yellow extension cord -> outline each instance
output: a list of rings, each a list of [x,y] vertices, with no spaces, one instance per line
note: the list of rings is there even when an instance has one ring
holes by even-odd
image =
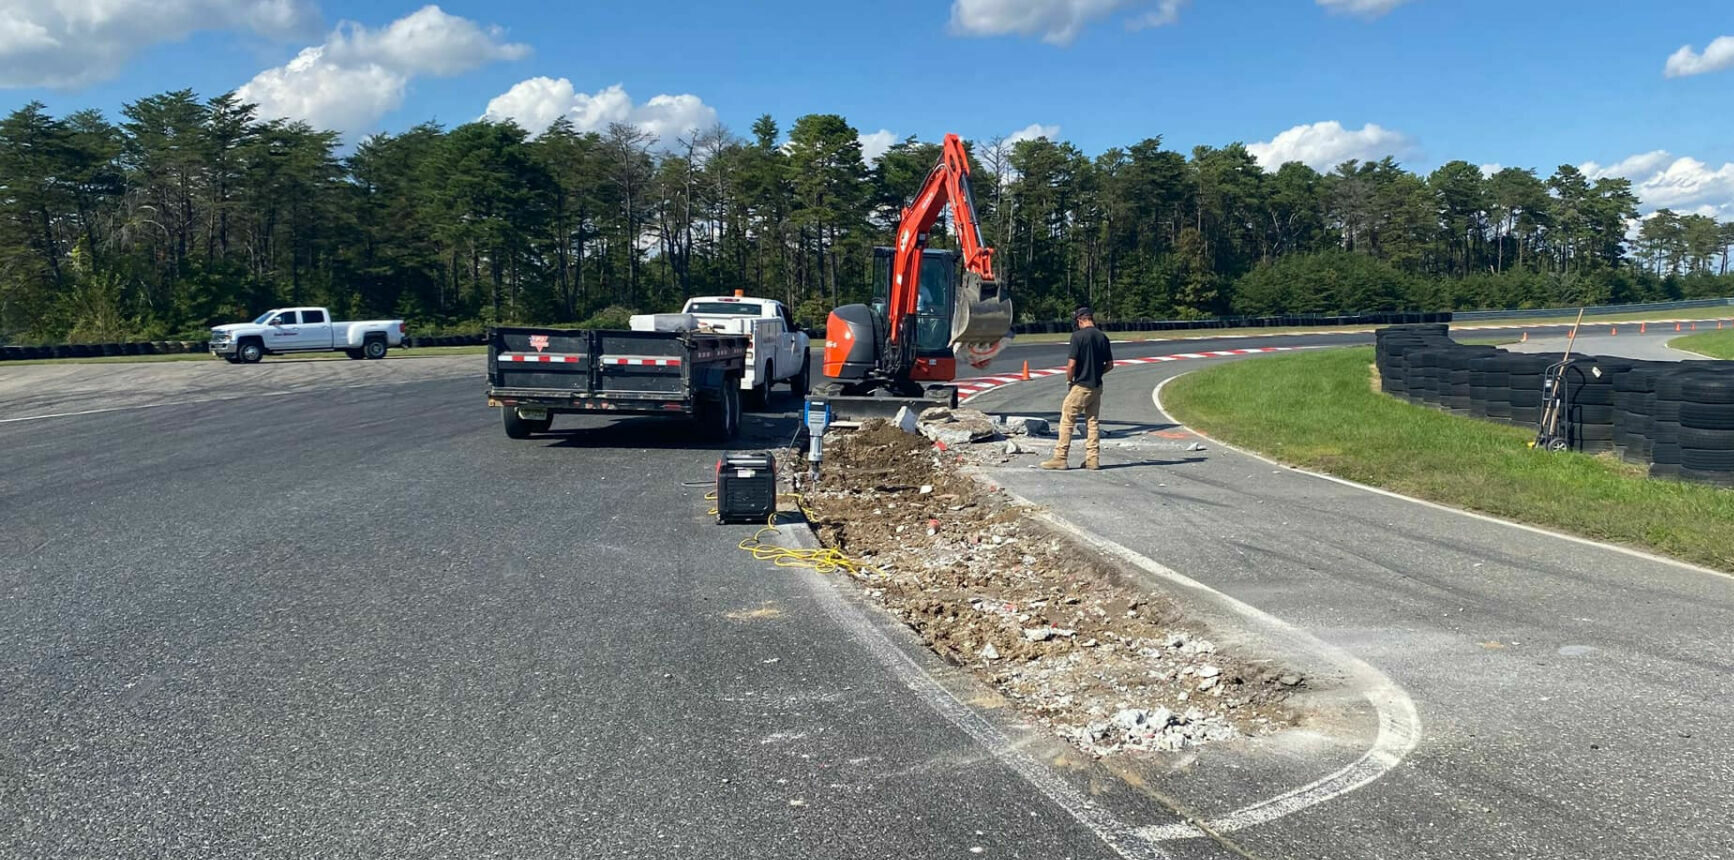
[[[763,536],[776,531],[776,513],[767,518],[767,524],[751,536],[740,541],[737,546],[760,561],[768,561],[779,567],[810,569],[822,574],[844,573],[859,579],[883,575],[882,571],[832,548],[796,549],[763,543]],[[779,494],[778,499],[791,499],[809,523],[815,520],[815,515],[806,505],[803,497],[796,493]],[[706,493],[705,501],[716,502],[716,492]],[[709,515],[716,515],[718,510],[713,507],[709,511]]]

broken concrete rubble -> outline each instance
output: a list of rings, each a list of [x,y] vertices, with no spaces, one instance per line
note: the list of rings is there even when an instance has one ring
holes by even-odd
[[[822,541],[875,567],[879,573],[861,580],[869,595],[909,625],[939,655],[974,672],[1030,716],[1088,754],[1175,751],[1215,740],[1276,730],[1290,723],[1284,668],[1219,651],[1181,617],[1178,607],[1165,598],[1132,590],[1093,554],[1049,531],[962,470],[985,451],[1001,457],[1001,446],[945,450],[890,425],[871,422],[856,433],[840,435],[829,450],[826,475],[806,498]],[[957,428],[980,412],[944,409],[945,422],[933,426]],[[1130,730],[1111,719],[1127,709],[1145,712],[1145,722]]]

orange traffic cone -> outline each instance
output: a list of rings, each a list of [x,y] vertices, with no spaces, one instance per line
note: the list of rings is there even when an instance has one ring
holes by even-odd
[[[1696,331],[1696,322],[1691,323],[1691,329],[1692,331]]]
[[[1031,379],[1029,364],[1027,360],[1023,362],[1022,373],[1022,378],[1025,382]]]
[[[1676,322],[1676,332],[1678,332],[1682,331],[1682,327],[1680,323]]]
[[[1524,331],[1520,340],[1520,342],[1527,342],[1528,338],[1528,332]]]
[[[1618,332],[1617,330],[1617,326],[1610,326],[1610,335],[1615,335],[1616,337]]]
[[[1645,334],[1647,331],[1647,322],[1640,322],[1640,334]]]
[[[1723,322],[1720,320],[1718,320],[1718,330],[1722,330],[1723,328]]]

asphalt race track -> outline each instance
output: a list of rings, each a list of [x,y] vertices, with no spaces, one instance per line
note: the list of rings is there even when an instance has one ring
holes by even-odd
[[[1377,726],[1347,726],[1327,744],[1214,751],[1135,790],[1088,765],[1034,779],[1016,756],[1050,760],[1058,745],[1026,735],[853,594],[816,574],[761,565],[735,547],[753,528],[715,526],[702,499],[717,453],[666,421],[564,419],[550,435],[513,443],[483,403],[479,358],[343,363],[311,382],[295,362],[268,362],[192,386],[174,382],[178,366],[105,365],[81,377],[56,368],[0,368],[0,821],[2,857],[1298,857],[1718,857],[1734,845],[1729,632],[1734,611],[1729,579],[1474,521],[1287,472],[1218,449],[1182,456],[1129,436],[1106,457],[1121,469],[1048,476],[1008,468],[1004,482],[1144,554],[1367,661],[1412,696],[1423,730],[1414,750],[1368,786],[1213,838],[1188,835],[1179,809],[1208,821],[1354,759]],[[1149,389],[1178,363],[1117,373],[1108,416],[1126,428],[1164,425]],[[1118,344],[1117,356],[1370,341],[1369,334]],[[794,398],[783,395],[772,413],[748,416],[739,449],[783,445],[794,432]],[[987,409],[1051,413],[1059,383],[1037,379],[979,397]],[[1021,751],[1011,755],[934,708],[936,688],[972,704]],[[996,369],[1063,364],[1064,344],[1013,346]],[[52,393],[24,373],[56,372]]]

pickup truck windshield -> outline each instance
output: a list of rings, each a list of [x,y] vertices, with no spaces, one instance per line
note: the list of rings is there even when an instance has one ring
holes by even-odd
[[[698,315],[735,315],[762,316],[763,306],[757,303],[726,302],[694,302],[689,306],[687,313]]]
[[[252,321],[253,324],[262,325],[266,323],[277,311],[268,311]]]

